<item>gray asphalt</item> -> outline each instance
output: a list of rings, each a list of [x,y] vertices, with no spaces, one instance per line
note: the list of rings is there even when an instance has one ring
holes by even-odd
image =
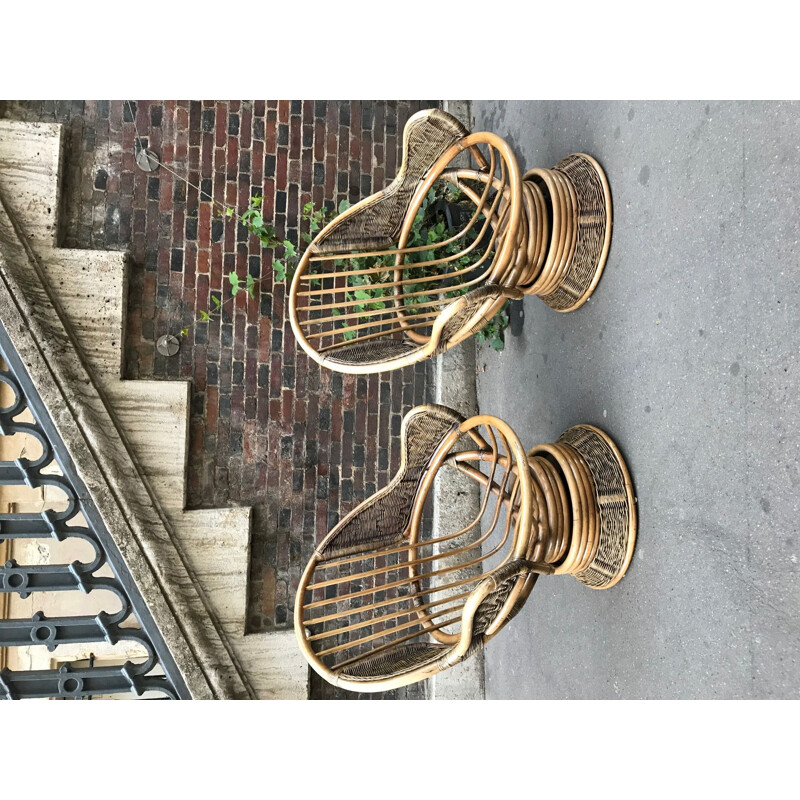
[[[626,456],[638,496],[639,538],[628,576],[607,592],[592,591],[569,577],[542,577],[522,613],[486,649],[486,693],[489,698],[800,698],[800,440],[798,417],[800,290],[798,212],[800,196],[800,104],[712,102],[474,102],[475,130],[492,130],[511,143],[523,168],[550,167],[572,151],[594,154],[606,171],[614,199],[614,227],[607,268],[589,304],[571,314],[557,314],[536,298],[525,298],[522,333],[509,337],[503,354],[478,347],[478,397],[481,411],[506,418],[527,447],[555,440],[566,427],[586,421],[607,430]]]

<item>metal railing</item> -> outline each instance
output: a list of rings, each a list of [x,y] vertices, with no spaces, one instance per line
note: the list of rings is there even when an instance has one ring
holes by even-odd
[[[68,651],[65,656],[49,660],[50,669],[0,669],[0,698],[76,698],[124,693],[171,698],[187,698],[189,694],[177,668],[96,507],[16,351],[0,323],[0,383],[5,386],[0,418],[0,437],[24,436],[27,446],[12,460],[0,460],[0,487],[10,487],[5,494],[38,490],[42,506],[36,512],[17,510],[12,502],[0,517],[0,544],[6,543],[7,560],[0,567],[0,598],[16,594],[19,599],[49,600],[49,615],[38,609],[28,618],[0,619],[0,652],[8,647],[0,664],[13,662],[10,648],[29,648],[25,652]],[[36,564],[19,564],[14,558],[15,550],[29,550],[27,540],[39,540],[45,556]],[[68,563],[57,563],[60,547],[52,542],[82,543],[83,556]],[[76,594],[91,595],[94,591],[102,609],[93,614],[68,613],[84,604]],[[94,652],[75,658],[76,645],[112,655],[117,644],[123,657],[98,659],[103,665],[96,665]],[[0,605],[13,612],[14,602]]]

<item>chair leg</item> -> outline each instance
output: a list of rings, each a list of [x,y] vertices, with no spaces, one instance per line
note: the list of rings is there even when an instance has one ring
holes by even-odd
[[[615,585],[624,575],[631,561],[636,537],[636,502],[630,477],[623,457],[610,437],[598,428],[588,425],[579,425],[566,430],[556,443],[533,448],[527,453],[539,512],[534,519],[532,560],[549,562],[555,566],[554,574],[569,574],[591,588],[604,589]]]
[[[606,262],[611,237],[612,207],[610,190],[604,171],[593,157],[581,153],[568,156],[551,169],[534,169],[523,175],[523,185],[526,201],[523,205],[527,219],[528,236],[534,238],[527,245],[534,256],[520,287],[526,294],[538,295],[547,305],[560,312],[576,310],[588,300],[599,280]]]

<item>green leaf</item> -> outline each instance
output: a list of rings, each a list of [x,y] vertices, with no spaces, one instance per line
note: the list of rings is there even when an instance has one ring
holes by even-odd
[[[296,256],[296,251],[293,243],[289,240],[284,240],[283,244],[286,251],[286,257],[292,258]]]
[[[230,283],[232,288],[231,292],[234,297],[240,289],[239,285],[240,283],[238,275],[234,272],[228,273],[228,279]]]
[[[312,214],[314,210],[314,206],[313,201],[308,201],[303,207],[303,213],[307,215],[308,215]]]
[[[216,310],[219,311],[221,307],[221,302],[218,296],[212,294],[211,298]]]
[[[356,290],[354,293],[355,299],[362,300],[371,300],[371,294],[364,290]]]
[[[273,269],[275,273],[275,278],[279,281],[285,281],[286,277],[286,269],[282,261],[278,259],[273,261]]]
[[[184,337],[188,336],[188,327],[184,327],[180,332],[180,336],[182,337]]]
[[[255,280],[252,275],[248,274],[246,284],[246,290],[249,296],[252,298],[254,297],[254,290]]]
[[[209,315],[205,310],[201,310],[200,313],[200,321],[205,322],[210,321],[210,318],[211,319]]]
[[[260,207],[262,202],[263,198],[262,196],[255,196],[251,198],[251,208],[256,209]]]
[[[309,234],[304,232],[300,234],[304,242],[309,243],[311,242],[312,238],[313,237]]]
[[[347,199],[343,199],[339,204],[338,209],[338,213],[340,214],[347,210],[350,206],[350,204],[348,200]]]
[[[234,214],[234,209],[230,207],[227,207],[225,213],[228,218],[232,218]]]

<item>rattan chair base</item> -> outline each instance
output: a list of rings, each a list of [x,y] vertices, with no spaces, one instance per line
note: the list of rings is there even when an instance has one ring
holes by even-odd
[[[588,566],[570,574],[578,580],[593,589],[607,589],[619,582],[629,567],[635,546],[637,526],[636,503],[631,480],[625,461],[616,445],[606,433],[596,427],[588,425],[577,425],[564,432],[557,443],[568,445],[578,453],[591,474],[593,486],[594,504],[593,512],[597,517],[599,532],[595,553]]]
[[[560,204],[548,197],[550,242],[549,249],[559,249],[559,257],[549,259],[544,269],[551,268],[545,282],[541,274],[525,285],[518,287],[526,294],[537,295],[554,310],[564,312],[576,310],[588,300],[597,285],[606,263],[610,243],[612,220],[612,205],[610,189],[604,172],[596,160],[589,155],[578,153],[566,157],[551,170],[533,170],[525,175],[525,182],[538,178],[536,174],[557,172],[556,178],[565,178],[568,192],[561,186],[555,189],[559,194]],[[537,232],[537,222],[529,220],[528,231]]]

